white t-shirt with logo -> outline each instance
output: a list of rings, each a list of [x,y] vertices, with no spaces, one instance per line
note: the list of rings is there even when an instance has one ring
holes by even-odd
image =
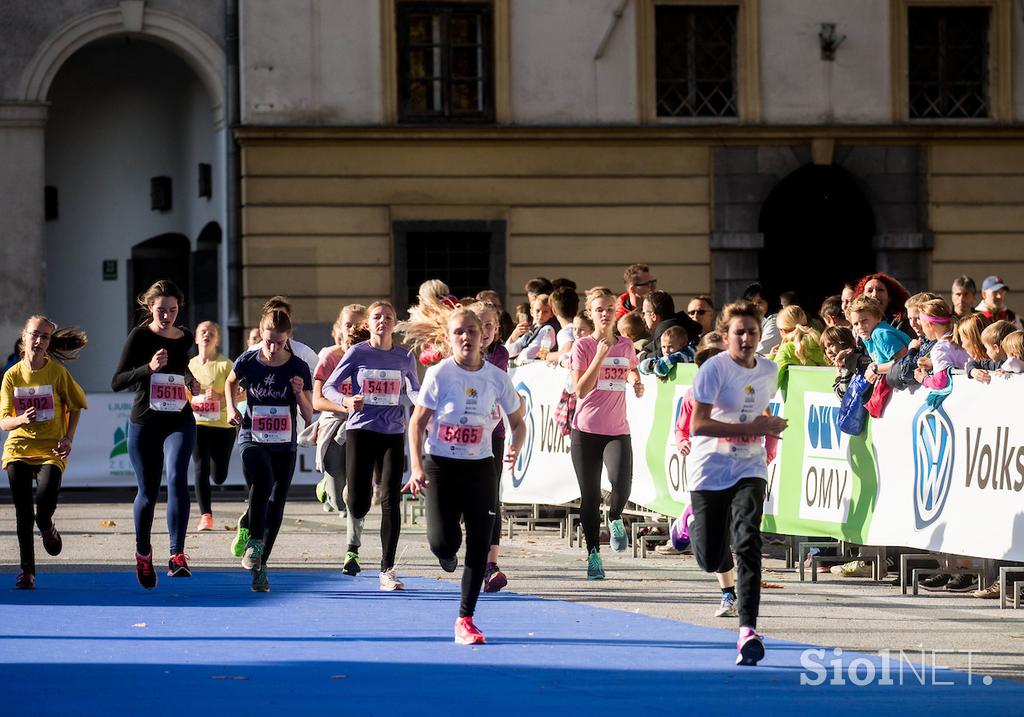
[[[501,411],[510,414],[518,410],[521,400],[507,373],[486,362],[478,371],[464,370],[450,357],[428,369],[417,397],[417,404],[432,410],[433,414],[428,422],[425,450],[429,455],[467,460],[488,459],[492,457],[491,436],[493,429],[501,419]]]
[[[695,402],[713,405],[710,418],[725,423],[748,423],[762,415],[776,393],[778,367],[773,361],[757,356],[754,368],[746,368],[735,362],[726,351],[706,361],[697,372],[693,386],[693,397]],[[767,478],[766,455],[763,436],[721,438],[693,435],[691,439],[691,452],[686,463],[692,490],[725,490],[744,478]]]

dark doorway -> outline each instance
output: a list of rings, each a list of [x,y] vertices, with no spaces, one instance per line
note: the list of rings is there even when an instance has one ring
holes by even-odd
[[[181,234],[169,233],[150,238],[132,247],[131,258],[128,263],[128,282],[129,296],[128,327],[129,331],[144,321],[146,311],[137,305],[137,298],[158,280],[169,279],[179,286],[185,296],[189,298],[191,289],[190,272],[191,246],[188,238]],[[178,325],[192,326],[192,316],[190,310],[190,302],[186,301],[185,310],[179,313]]]
[[[191,304],[193,308],[191,313],[196,324],[206,320],[219,321],[219,302],[218,263],[222,232],[218,223],[210,222],[203,229],[197,238],[196,249],[193,255],[192,287]]]
[[[872,239],[875,232],[874,216],[870,205],[853,177],[843,169],[833,166],[806,165],[787,176],[773,189],[761,210],[758,229],[764,236],[764,245],[759,256],[759,277],[776,297],[783,291],[796,291],[801,306],[810,315],[815,315],[824,297],[840,293],[845,282],[854,281],[874,271],[875,261]]]
[[[498,221],[454,221],[450,222],[395,222],[394,227],[395,251],[395,303],[399,312],[403,313],[416,298],[420,284],[427,279],[439,279],[445,282],[456,297],[471,296],[484,289],[493,289],[503,296],[505,288],[505,223]]]

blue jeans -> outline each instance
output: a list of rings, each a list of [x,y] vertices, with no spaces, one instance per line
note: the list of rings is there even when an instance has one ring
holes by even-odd
[[[128,451],[130,460],[136,475],[138,490],[134,503],[134,517],[136,533],[136,550],[142,555],[149,555],[151,548],[151,530],[165,463],[168,476],[168,492],[167,521],[170,540],[170,556],[183,552],[190,510],[190,497],[188,485],[188,468],[196,438],[196,426],[190,415],[180,421],[151,423],[143,425],[130,422],[128,429]]]

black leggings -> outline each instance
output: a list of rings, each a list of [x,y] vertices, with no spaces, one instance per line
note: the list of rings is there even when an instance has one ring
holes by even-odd
[[[348,429],[346,440],[346,469],[348,509],[358,521],[363,519],[370,510],[373,491],[373,477],[375,469],[381,474],[381,538],[382,548],[381,571],[385,571],[393,567],[401,528],[400,506],[401,500],[400,494],[404,469],[404,434],[387,434],[365,429]]]
[[[759,610],[761,582],[761,555],[762,541],[760,529],[767,482],[760,478],[744,478],[726,490],[693,490],[691,496],[694,519],[689,531],[693,553],[698,565],[707,572],[722,573],[731,570],[734,566],[732,551],[736,552],[737,572],[737,595],[740,626],[755,628]]]
[[[56,510],[62,475],[60,468],[53,464],[36,465],[18,461],[13,461],[7,464],[7,473],[16,515],[16,522],[22,571],[35,574],[33,520],[41,532],[49,530],[53,524],[52,517]],[[36,505],[33,511],[33,478],[38,482],[35,497]]]
[[[241,459],[250,482],[248,516],[250,534],[253,540],[262,540],[264,545],[263,562],[268,561],[283,520],[284,511],[296,461],[296,452],[294,448],[290,450],[272,450],[255,443],[244,443],[241,448]]]
[[[197,424],[195,447],[193,451],[193,459],[195,466],[195,492],[201,514],[212,513],[211,478],[216,485],[223,485],[227,478],[232,450],[236,437],[236,430],[232,428],[211,427]]]
[[[609,520],[619,519],[631,492],[632,472],[632,448],[629,434],[614,436],[589,433],[573,429],[571,435],[571,455],[581,494],[580,517],[588,552],[600,548],[601,467],[603,463],[607,470],[612,489],[609,500]]]
[[[482,584],[490,542],[492,526],[498,517],[494,514],[496,489],[492,459],[465,460],[427,455],[424,459],[424,470],[431,484],[426,492],[427,536],[431,550],[436,557],[449,560],[457,555],[462,542],[460,519],[464,520],[466,549],[461,588],[460,617],[469,617],[473,615]]]
[[[500,482],[503,470],[504,453],[504,448],[505,438],[492,434],[492,458],[494,469],[496,491],[495,492],[494,524],[491,537],[491,545],[496,546],[500,544],[500,539],[502,524],[502,519],[500,496]]]

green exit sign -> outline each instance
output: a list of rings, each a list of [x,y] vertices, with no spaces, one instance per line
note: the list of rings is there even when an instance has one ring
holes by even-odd
[[[102,273],[104,281],[111,281],[117,279],[118,263],[116,259],[102,261]]]

